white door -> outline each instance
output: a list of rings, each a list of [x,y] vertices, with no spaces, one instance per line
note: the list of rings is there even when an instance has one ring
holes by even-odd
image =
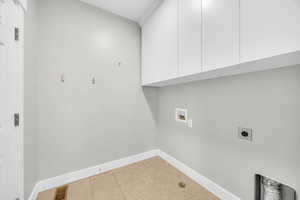
[[[21,155],[22,127],[20,126],[15,126],[14,119],[15,113],[21,113],[23,108],[22,101],[22,85],[23,80],[22,76],[23,72],[22,68],[23,60],[22,52],[23,44],[23,40],[15,41],[15,30],[17,27],[20,31],[23,27],[22,18],[22,11],[19,6],[20,5],[15,4],[13,0],[0,0],[0,70],[0,189],[0,200],[14,200],[18,198],[22,198],[22,180],[21,176],[22,162]]]

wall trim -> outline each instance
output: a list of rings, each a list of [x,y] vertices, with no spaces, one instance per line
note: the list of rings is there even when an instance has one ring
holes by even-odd
[[[36,200],[38,193],[43,191],[73,182],[77,181],[81,179],[85,178],[99,174],[124,166],[144,160],[152,157],[159,156],[175,167],[183,173],[195,181],[200,184],[214,194],[222,200],[242,200],[231,193],[197,172],[171,156],[158,149],[156,149],[139,154],[127,157],[117,160],[109,162],[96,166],[76,171],[40,181],[36,184],[28,200]]]
[[[34,187],[28,199],[29,200],[36,200],[37,198],[38,193],[40,192],[39,188],[39,184],[37,183]]]
[[[131,164],[137,162],[153,157],[158,155],[158,150],[152,150],[143,153],[127,157],[117,160],[109,162],[88,168],[65,174],[51,178],[39,181],[35,186],[28,200],[36,200],[38,193],[46,190],[67,184],[92,176],[106,172],[111,170],[117,168]]]

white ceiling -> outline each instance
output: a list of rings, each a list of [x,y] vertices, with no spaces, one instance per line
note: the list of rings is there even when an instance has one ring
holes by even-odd
[[[162,0],[81,0],[81,1],[89,4],[109,11],[113,13],[140,23],[144,20],[144,18],[148,16],[152,11],[161,1]]]

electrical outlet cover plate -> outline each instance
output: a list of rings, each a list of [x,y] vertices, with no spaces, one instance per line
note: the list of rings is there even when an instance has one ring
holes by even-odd
[[[247,128],[239,127],[238,130],[238,138],[241,139],[251,141],[253,140],[253,130],[249,128]]]

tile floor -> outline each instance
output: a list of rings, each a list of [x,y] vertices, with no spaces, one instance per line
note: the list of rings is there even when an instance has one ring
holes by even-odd
[[[154,157],[140,162],[123,167],[82,180],[72,183],[68,185],[67,195],[65,200],[219,200],[218,198],[201,186],[183,174],[165,161],[158,157]],[[55,200],[56,189],[41,192],[38,196],[38,200]],[[183,183],[184,187],[180,187],[178,183]]]

